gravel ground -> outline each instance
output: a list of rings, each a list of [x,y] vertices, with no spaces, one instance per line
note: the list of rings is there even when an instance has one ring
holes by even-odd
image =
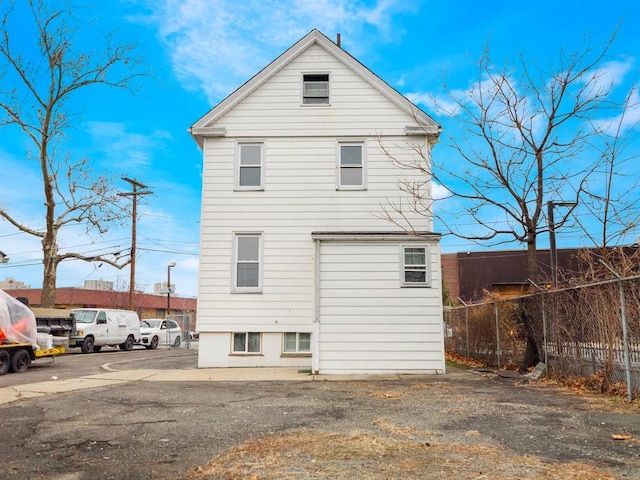
[[[522,385],[513,380],[451,367],[447,375],[418,380],[278,382],[137,382],[22,401],[0,407],[3,447],[0,454],[4,478],[62,480],[141,479],[402,478],[520,479],[541,478],[640,478],[640,416],[636,410],[607,401],[595,401],[549,384]],[[150,368],[138,363],[117,365],[121,368]],[[174,362],[192,362],[193,353]],[[627,440],[613,440],[618,433],[628,435]]]

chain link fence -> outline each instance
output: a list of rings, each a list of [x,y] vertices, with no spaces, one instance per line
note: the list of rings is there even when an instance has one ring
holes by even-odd
[[[193,329],[193,324],[190,312],[179,314],[171,314],[168,318],[176,321],[179,325],[182,331],[182,339],[181,344],[185,348],[190,349],[192,340],[191,336],[191,332]]]
[[[498,368],[517,368],[523,365],[541,362],[547,365],[547,374],[554,377],[590,377],[599,379],[601,391],[610,391],[623,385],[630,401],[640,395],[640,277],[636,276],[548,291],[540,289],[534,294],[464,306],[445,308],[445,345],[447,350]]]

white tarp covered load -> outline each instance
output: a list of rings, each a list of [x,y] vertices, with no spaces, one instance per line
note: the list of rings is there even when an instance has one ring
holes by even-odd
[[[0,341],[5,342],[25,343],[37,347],[37,326],[35,317],[32,311],[25,305],[5,292],[0,289]]]

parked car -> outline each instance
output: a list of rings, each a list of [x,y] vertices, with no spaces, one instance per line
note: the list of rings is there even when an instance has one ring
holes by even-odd
[[[199,332],[197,331],[190,331],[189,334],[191,340],[198,340],[199,338]]]
[[[70,310],[75,320],[75,330],[69,338],[69,347],[79,347],[83,353],[99,352],[103,346],[118,346],[123,350],[128,351],[132,350],[134,344],[140,340],[140,322],[136,311],[111,309],[85,308]]]
[[[145,319],[140,321],[140,338],[137,344],[145,346],[148,349],[156,349],[159,345],[177,347],[181,346],[182,332],[178,323],[172,320],[160,319]],[[169,328],[167,330],[167,324]]]

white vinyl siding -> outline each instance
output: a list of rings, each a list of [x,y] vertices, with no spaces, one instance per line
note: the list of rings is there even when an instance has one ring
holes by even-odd
[[[237,153],[236,188],[244,190],[263,190],[264,150],[262,143],[239,143]]]
[[[405,126],[415,124],[415,119],[412,115],[402,111],[375,88],[357,75],[345,65],[338,61],[320,47],[314,46],[277,73],[209,127],[225,127],[229,138],[257,138],[323,136],[327,135],[338,138],[349,136],[370,137],[392,135],[405,136]],[[301,72],[315,71],[330,71],[330,108],[313,108],[309,105],[301,105]],[[269,160],[273,157],[269,144]]]
[[[400,270],[398,266],[398,253],[401,249],[397,242],[320,241],[319,252],[320,263],[319,320],[319,373],[326,374],[381,372],[387,371],[432,373],[445,370],[444,360],[441,293],[439,288],[423,289],[400,288]],[[440,276],[439,252],[435,244],[429,249],[430,255],[428,262],[435,282]]]
[[[262,239],[261,234],[255,234],[237,233],[234,237],[234,247],[235,252],[234,261],[234,270],[235,274],[234,278],[233,291],[238,292],[256,292],[261,290],[262,282],[261,249]]]
[[[333,138],[275,138],[268,141],[269,159],[265,182],[269,187],[259,194],[249,191],[234,191],[234,161],[219,161],[233,158],[235,143],[233,139],[208,140],[205,145],[204,184],[202,195],[202,220],[198,307],[200,331],[210,328],[229,330],[229,325],[248,331],[311,331],[311,320],[314,315],[314,257],[311,231],[397,231],[400,227],[381,218],[382,207],[390,200],[408,205],[410,199],[399,190],[397,183],[399,178],[422,180],[420,176],[410,177],[415,172],[399,172],[373,141],[365,142],[366,156],[367,190],[336,191],[336,170],[337,140]],[[235,284],[232,232],[264,232],[261,265],[262,295],[234,295],[229,286]],[[406,212],[412,223],[405,228],[428,231],[433,229],[430,218]],[[407,143],[406,137],[392,137],[388,142]],[[394,265],[397,273],[400,269],[397,251]],[[393,152],[401,159],[404,151]]]

